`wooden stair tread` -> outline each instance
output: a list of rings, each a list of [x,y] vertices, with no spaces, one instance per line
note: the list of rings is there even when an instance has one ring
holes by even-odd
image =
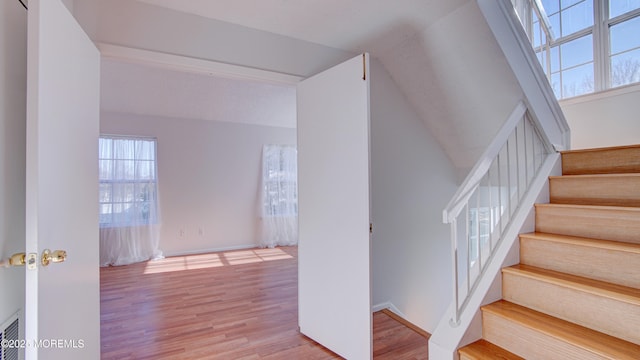
[[[502,268],[503,273],[508,272],[550,283],[612,299],[640,306],[640,289],[637,289],[605,282],[583,277],[576,276],[551,270],[544,269],[522,264],[518,264],[510,267]]]
[[[627,146],[622,146],[602,148],[565,151],[561,152],[563,167],[563,174],[569,175],[578,174],[618,173],[640,172],[640,145],[631,145]]]
[[[470,360],[492,360],[496,359],[509,360],[523,360],[525,359],[485,340],[481,339],[460,349],[459,348],[460,359],[463,360],[469,359]]]
[[[616,241],[596,239],[581,237],[538,232],[520,234],[521,238],[537,239],[539,240],[555,242],[596,248],[604,250],[609,250],[627,252],[638,254],[640,255],[640,244]]]
[[[545,204],[541,203],[537,203],[534,207],[546,207],[569,208],[581,209],[598,210],[621,211],[629,212],[635,214],[640,214],[640,209],[633,207],[608,206],[598,205],[573,204],[550,204],[552,203]]]
[[[602,173],[600,174],[583,174],[561,175],[554,175],[548,177],[551,179],[594,179],[617,178],[638,178],[640,175],[640,173]]]
[[[640,206],[640,173],[626,173],[624,174],[602,174],[551,176],[549,180],[551,203],[596,205],[615,206],[631,206],[636,207]]]
[[[572,323],[502,300],[490,304],[482,307],[482,311],[490,313],[521,325],[522,326],[561,340],[572,345],[586,350],[592,353],[601,354],[604,358],[625,359],[637,359],[640,352],[640,346]]]
[[[634,144],[632,145],[624,145],[604,147],[590,148],[583,149],[579,149],[563,150],[559,152],[562,154],[575,154],[594,153],[610,151],[618,151],[623,150],[636,149],[640,151],[640,144]]]

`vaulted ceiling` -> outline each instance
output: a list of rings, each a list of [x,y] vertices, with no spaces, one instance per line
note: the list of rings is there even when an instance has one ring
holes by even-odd
[[[98,41],[105,41],[146,48],[172,47],[171,53],[189,51],[191,56],[244,65],[247,59],[261,64],[257,67],[307,77],[352,55],[366,51],[382,63],[408,101],[456,166],[461,169],[469,169],[511,111],[522,93],[475,1],[469,0],[175,0],[82,0],[102,2],[100,13],[103,20],[96,25]],[[261,46],[260,42],[232,44],[236,40],[263,38],[269,40],[269,46]],[[232,24],[239,35],[230,40],[225,39]],[[173,24],[169,13],[179,14],[180,21]],[[152,26],[146,24],[151,16],[160,19]],[[289,51],[293,56],[283,57],[279,53]],[[324,62],[314,60],[324,56]]]
[[[223,21],[327,46],[357,53],[366,51],[375,53],[379,50],[391,47],[400,39],[410,37],[469,0],[286,0],[149,0],[138,0],[143,2],[209,18]]]

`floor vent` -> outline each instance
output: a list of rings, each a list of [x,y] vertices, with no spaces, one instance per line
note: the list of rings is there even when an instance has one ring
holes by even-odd
[[[0,339],[2,346],[0,349],[0,360],[19,360],[19,348],[20,348],[18,343],[19,339],[19,313],[17,313],[9,318],[2,326],[0,335]]]

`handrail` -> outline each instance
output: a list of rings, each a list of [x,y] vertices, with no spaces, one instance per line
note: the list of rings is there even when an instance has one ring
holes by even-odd
[[[548,43],[553,43],[555,40],[555,35],[552,27],[543,5],[540,0],[530,0],[530,2],[533,6],[532,7],[536,13],[541,22],[544,31],[548,39]]]
[[[537,118],[542,126],[543,131],[557,150],[566,150],[570,148],[570,129],[545,73],[538,60],[529,38],[524,29],[520,20],[516,14],[511,0],[477,0],[480,9],[500,46],[522,89],[528,105],[529,112]]]
[[[496,250],[504,237],[504,230],[509,226],[533,180],[538,178],[540,168],[550,154],[556,152],[541,125],[528,110],[527,104],[523,101],[519,101],[505,122],[457,191],[443,212],[443,223],[450,224],[453,282],[453,294],[454,304],[451,325],[456,327],[488,264],[493,258]],[[459,268],[461,263],[464,267],[462,272]]]
[[[527,108],[522,100],[516,106],[493,140],[486,149],[456,192],[451,200],[443,211],[443,222],[447,224],[457,217],[462,209],[462,205],[467,201],[474,189],[479,183],[489,168],[491,164],[519,121],[525,113]]]

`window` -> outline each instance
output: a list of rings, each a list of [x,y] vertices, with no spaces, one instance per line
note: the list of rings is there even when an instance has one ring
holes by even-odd
[[[108,136],[102,136],[99,140],[99,203],[100,227],[121,227],[153,224],[157,222],[157,192],[156,139],[151,139]]]
[[[610,21],[609,30],[610,28],[610,56],[611,86],[615,87],[637,82],[640,82],[640,15],[632,18],[618,22]],[[636,2],[636,7],[640,7],[640,0]],[[618,3],[623,3],[623,0]]]
[[[558,99],[562,99],[629,84],[640,82],[640,14],[640,0],[514,0],[521,19],[530,19],[529,23],[522,24],[528,31],[533,47]]]
[[[297,216],[298,207],[297,200],[297,152],[294,146],[268,145],[263,148],[263,182],[264,188],[263,205],[264,207],[263,212],[264,216],[278,217],[279,216]]]
[[[294,245],[298,242],[297,222],[298,208],[297,175],[297,151],[295,146],[285,145],[265,145],[263,149],[262,178],[262,236],[259,242],[261,247],[268,247]]]

